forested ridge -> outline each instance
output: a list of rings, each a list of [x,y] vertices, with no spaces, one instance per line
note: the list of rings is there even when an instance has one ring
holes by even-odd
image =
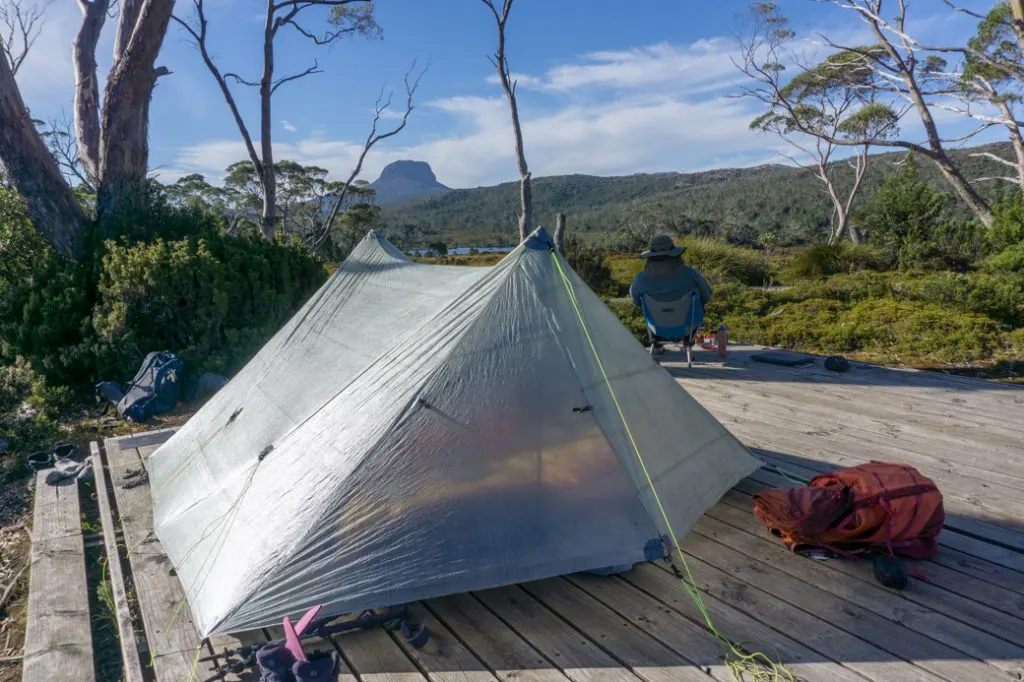
[[[807,169],[782,164],[687,173],[647,173],[608,177],[577,174],[533,178],[534,215],[539,224],[553,225],[557,211],[569,216],[572,232],[614,232],[632,221],[645,219],[661,222],[666,229],[724,237],[751,244],[759,234],[773,231],[789,243],[809,243],[828,236],[832,208],[819,180]],[[429,199],[404,202],[382,207],[382,221],[392,233],[424,244],[438,239],[479,244],[503,244],[516,242],[516,211],[519,199],[518,181],[494,186],[454,190]],[[951,152],[967,177],[989,176],[1001,170],[995,162],[975,155],[984,152],[1010,155],[1009,143],[995,143]],[[872,155],[860,196],[861,204],[908,155],[899,151]],[[933,164],[920,162],[921,177],[938,190],[949,193],[949,187]],[[980,188],[989,197],[1015,189],[1005,182],[985,182]],[[844,160],[833,162],[841,184],[849,183],[853,172]],[[958,201],[954,214],[965,219],[970,215],[967,207]]]

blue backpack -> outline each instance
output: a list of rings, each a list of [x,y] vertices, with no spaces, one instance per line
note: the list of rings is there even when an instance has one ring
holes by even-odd
[[[119,392],[109,381],[96,387],[116,405],[117,411],[122,418],[129,419],[137,423],[145,422],[154,415],[166,412],[175,407],[181,394],[184,363],[170,351],[150,352],[145,358],[139,370],[123,395],[117,396]]]

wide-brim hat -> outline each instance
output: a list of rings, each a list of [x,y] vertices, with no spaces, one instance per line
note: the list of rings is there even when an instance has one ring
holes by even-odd
[[[663,257],[678,257],[686,250],[686,246],[676,246],[670,236],[666,235],[658,235],[651,239],[649,245],[649,250],[645,251],[640,254],[640,258]]]

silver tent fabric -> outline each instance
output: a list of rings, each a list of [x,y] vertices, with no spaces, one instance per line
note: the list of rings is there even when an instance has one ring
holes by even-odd
[[[667,517],[679,538],[730,487],[759,466],[755,458],[657,364],[549,245],[542,229],[491,269],[417,264],[372,231],[325,285],[222,390],[148,460],[156,532],[183,585],[198,628],[203,636],[270,626],[322,603],[326,614],[338,614],[650,559],[663,551]]]

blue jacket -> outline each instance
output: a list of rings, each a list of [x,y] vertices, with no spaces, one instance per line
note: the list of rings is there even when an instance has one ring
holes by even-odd
[[[630,295],[635,306],[641,307],[641,296],[650,293],[667,293],[697,291],[701,298],[702,306],[706,307],[712,296],[712,290],[702,275],[693,268],[683,263],[682,258],[649,258],[644,269],[635,276],[630,287]]]

